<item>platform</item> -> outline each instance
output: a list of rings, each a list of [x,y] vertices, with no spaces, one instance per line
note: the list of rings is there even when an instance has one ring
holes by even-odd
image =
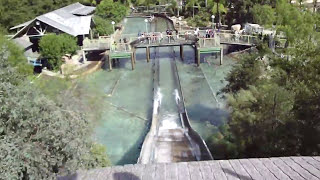
[[[314,157],[289,157],[267,158],[242,159],[209,161],[192,162],[174,163],[165,163],[144,165],[140,164],[120,166],[111,167],[86,171],[79,171],[75,174],[73,176],[58,178],[58,180],[87,180],[91,179],[100,180],[166,180],[172,179],[191,180],[241,180],[252,180],[250,179],[260,180],[264,179],[271,180],[297,180],[304,179],[308,180],[315,179],[320,179],[320,159],[319,155]]]

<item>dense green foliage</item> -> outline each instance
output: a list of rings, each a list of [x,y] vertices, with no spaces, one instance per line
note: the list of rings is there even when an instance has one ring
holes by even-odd
[[[53,101],[44,95],[32,84],[28,82],[26,78],[29,74],[25,71],[19,72],[19,66],[13,67],[18,63],[12,60],[18,57],[22,57],[22,55],[12,48],[7,41],[2,38],[0,42],[0,102],[1,106],[0,111],[0,173],[1,179],[55,179],[57,174],[61,175],[70,173],[82,168],[105,167],[109,162],[105,155],[105,149],[99,145],[92,142],[90,138],[91,127],[85,115],[79,112],[74,106],[70,106],[65,100],[76,101],[76,99],[67,93],[63,93],[64,96]],[[62,96],[56,93],[56,97]]]
[[[113,31],[113,27],[111,23],[111,21],[120,22],[127,14],[128,8],[123,3],[119,2],[115,2],[112,0],[102,0],[99,4],[96,9],[95,17],[94,19],[96,27],[95,28],[95,33],[99,33],[99,35],[110,35]]]
[[[68,53],[69,54],[74,54],[78,48],[77,43],[75,38],[69,35],[65,34],[57,35],[53,34],[49,34],[41,38],[39,45],[40,49],[41,56],[48,59],[49,65],[50,65],[50,69],[56,69],[54,70],[60,69],[60,67],[62,63],[62,56]]]
[[[100,3],[97,7],[95,15],[99,16],[105,19],[114,20],[112,21],[118,22],[122,20],[126,15],[127,11],[127,7],[121,3],[119,2],[113,2],[113,0],[104,0],[100,2]]]
[[[7,62],[8,60],[9,65],[16,67],[16,69],[19,73],[24,75],[27,76],[32,74],[33,72],[33,68],[32,66],[27,64],[27,61],[20,48],[16,46],[13,42],[9,41],[6,40],[5,37],[0,34],[0,48],[1,46],[0,51],[1,53],[5,53],[1,51],[5,51],[9,54],[6,54]]]
[[[94,16],[95,28],[92,30],[94,30],[94,34],[105,35],[109,35],[113,33],[113,28],[111,24],[111,21],[107,20],[104,19],[99,16]]]
[[[288,4],[285,2],[279,1],[278,7],[272,10],[277,12],[275,18],[278,25],[278,29],[284,31],[290,43],[290,48],[279,51],[275,54],[268,51],[264,51],[263,45],[260,51],[241,58],[239,65],[235,67],[229,75],[227,79],[229,83],[225,89],[227,93],[227,99],[231,112],[231,116],[229,122],[219,129],[222,130],[208,139],[208,144],[216,159],[231,158],[259,157],[302,155],[319,155],[320,153],[320,83],[319,68],[320,70],[319,32],[315,31],[314,26],[318,23],[317,19],[317,15],[310,12],[301,11],[297,8]]]

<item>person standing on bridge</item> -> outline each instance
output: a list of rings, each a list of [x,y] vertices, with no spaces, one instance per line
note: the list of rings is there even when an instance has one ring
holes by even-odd
[[[159,44],[160,42],[161,44],[161,42],[163,39],[163,32],[160,32]]]
[[[111,51],[115,51],[116,45],[115,41],[113,41],[113,43],[111,45]]]

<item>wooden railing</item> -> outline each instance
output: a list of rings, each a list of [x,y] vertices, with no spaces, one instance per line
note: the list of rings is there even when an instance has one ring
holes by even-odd
[[[110,47],[110,52],[129,52],[131,51],[131,47],[129,43],[113,43],[115,44],[111,44]]]
[[[110,37],[102,37],[98,39],[85,39],[83,42],[83,49],[109,49],[110,47]]]
[[[217,34],[220,38],[220,43],[240,44],[244,44],[251,45],[256,44],[258,40],[258,36],[246,35],[239,34],[221,33],[217,33]]]

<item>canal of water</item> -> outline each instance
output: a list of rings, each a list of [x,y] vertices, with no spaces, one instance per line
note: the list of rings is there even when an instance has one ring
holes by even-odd
[[[218,66],[219,58],[208,56],[202,58],[204,62],[197,68],[193,62],[195,57],[193,48],[189,46],[184,46],[184,62],[179,59],[179,47],[171,48],[151,49],[151,62],[147,64],[145,52],[145,49],[137,49],[136,58],[136,69],[132,71],[129,59],[122,59],[115,64],[113,71],[109,71],[107,67],[88,76],[84,81],[86,88],[90,91],[96,92],[100,102],[101,107],[99,107],[101,114],[96,121],[93,136],[95,141],[107,147],[107,153],[113,165],[121,165],[125,164],[136,163],[140,152],[142,143],[150,125],[153,106],[152,60],[156,50],[161,58],[169,58],[176,57],[178,70],[180,76],[182,89],[185,97],[186,108],[193,128],[205,139],[217,131],[217,127],[225,122],[228,115],[225,106],[224,100],[217,94],[226,84],[225,77],[235,62],[226,56],[224,58],[224,65]],[[124,29],[122,34],[137,34],[146,30],[146,24],[143,18],[128,18],[123,21]],[[156,31],[164,31],[173,26],[162,18],[157,20],[157,24],[147,24],[147,28]],[[160,70],[166,72],[166,62],[161,62],[163,69]],[[171,113],[170,104],[165,109]],[[161,78],[166,80],[165,73],[161,73],[165,76]],[[170,113],[162,115],[170,117]]]

